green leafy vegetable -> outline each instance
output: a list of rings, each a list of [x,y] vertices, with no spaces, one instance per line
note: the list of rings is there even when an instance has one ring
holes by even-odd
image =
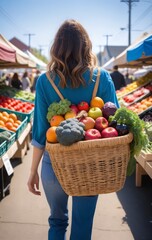
[[[146,132],[145,133],[144,128],[145,124],[144,121],[140,119],[138,115],[132,111],[124,107],[122,107],[117,110],[115,114],[111,119],[111,120],[115,120],[119,123],[121,124],[125,124],[129,127],[129,131],[133,134],[133,140],[130,144],[130,157],[127,170],[127,175],[130,176],[134,172],[136,163],[135,156],[135,155],[138,156],[142,148],[146,146],[148,142],[148,138]]]
[[[50,123],[51,118],[55,115],[63,115],[69,111],[70,111],[70,107],[68,107],[72,104],[71,103],[69,100],[65,99],[61,100],[59,101],[61,102],[54,102],[51,104],[50,105],[48,109],[47,118],[47,119]]]

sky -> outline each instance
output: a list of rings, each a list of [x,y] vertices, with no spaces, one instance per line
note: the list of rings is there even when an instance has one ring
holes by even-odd
[[[68,19],[74,19],[80,22],[87,31],[92,42],[94,54],[98,53],[100,49],[102,50],[104,45],[106,45],[108,40],[108,45],[115,45],[128,46],[128,3],[118,0],[91,0],[93,1],[85,0],[0,0],[0,33],[9,40],[14,37],[16,37],[28,45],[29,43],[29,34],[31,34],[31,47],[37,48],[49,59],[49,50],[55,35],[58,29],[63,22]],[[133,42],[144,32],[152,33],[152,0],[135,0],[132,2],[131,15],[131,42]],[[110,35],[107,38],[106,35]]]

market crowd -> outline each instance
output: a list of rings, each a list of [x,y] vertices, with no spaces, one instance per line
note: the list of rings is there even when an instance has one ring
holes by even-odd
[[[29,92],[35,92],[36,87],[36,83],[38,78],[41,73],[41,71],[37,69],[35,73],[30,73],[27,71],[26,71],[23,73],[22,74],[17,72],[13,73],[2,73],[2,75],[0,81],[1,84],[6,84],[4,85],[9,86],[18,89],[23,90]]]
[[[0,80],[0,84],[4,84],[8,86],[13,87],[17,89],[24,90],[28,92],[35,92],[36,88],[36,84],[37,80],[41,73],[41,72],[38,68],[35,73],[30,73],[26,71],[23,74],[15,72],[16,73],[3,73]],[[124,76],[122,73],[120,73],[117,66],[114,66],[113,70],[110,74],[114,83],[115,89],[118,90],[122,88],[131,83],[133,80],[132,76],[129,76],[129,74],[127,72]]]

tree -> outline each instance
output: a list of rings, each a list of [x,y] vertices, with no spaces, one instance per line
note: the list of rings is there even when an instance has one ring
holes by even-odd
[[[48,62],[48,58],[47,60],[46,56],[42,55],[38,49],[34,48],[30,49],[32,50],[32,54],[34,54],[37,58],[41,60],[47,64]]]

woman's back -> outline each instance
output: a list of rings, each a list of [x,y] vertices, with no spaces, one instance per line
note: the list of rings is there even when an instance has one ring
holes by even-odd
[[[22,84],[19,78],[17,73],[14,73],[14,74],[11,80],[11,86],[15,88],[20,89],[22,88]]]
[[[25,72],[22,79],[22,89],[27,91],[30,92],[30,80],[28,76],[28,74],[29,73]]]
[[[22,77],[22,89],[28,91],[30,91],[30,81],[28,77],[24,77],[23,79]]]

